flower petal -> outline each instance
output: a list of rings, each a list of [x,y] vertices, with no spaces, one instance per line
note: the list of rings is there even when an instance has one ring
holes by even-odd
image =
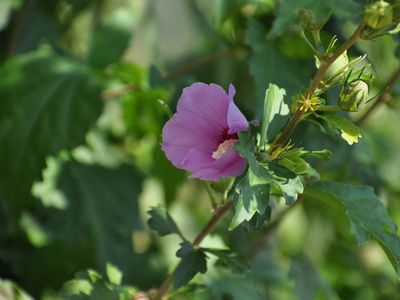
[[[227,115],[229,103],[230,102],[229,97],[221,86],[214,84],[207,85],[206,83],[197,82],[186,88],[184,88],[181,96],[178,102],[177,108],[177,112],[190,112],[205,120],[217,131],[221,132],[228,128],[227,119]]]
[[[231,84],[229,88],[229,99],[230,97],[228,109],[227,122],[229,127],[228,134],[232,134],[236,133],[240,131],[246,131],[248,128],[248,123],[245,117],[238,108],[235,104],[233,100],[233,96],[235,95],[235,89],[233,85]]]
[[[232,148],[223,156],[219,159],[215,160],[207,167],[194,172],[191,176],[193,178],[197,178],[205,180],[218,180],[222,177],[234,176],[238,176],[242,174],[246,168],[247,163],[245,159],[239,156],[239,154]]]
[[[186,170],[193,172],[197,171],[197,170],[205,168],[211,164],[214,160],[210,154],[203,151],[203,152],[198,150],[194,148],[191,148],[186,154],[181,163],[183,165]]]
[[[162,134],[163,140],[162,148],[168,158],[173,164],[175,166],[179,168],[185,168],[183,161],[190,149],[194,148],[198,151],[208,155],[211,158],[212,153],[219,145],[220,134],[213,129],[206,120],[199,118],[191,112],[183,112],[177,113],[165,124]]]

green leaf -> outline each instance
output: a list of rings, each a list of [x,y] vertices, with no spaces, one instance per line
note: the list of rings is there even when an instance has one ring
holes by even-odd
[[[121,283],[123,274],[122,273],[117,267],[110,263],[107,263],[106,266],[106,271],[108,279],[110,282],[116,285],[120,285]]]
[[[287,151],[280,156],[278,160],[280,165],[284,166],[291,171],[299,175],[306,175],[314,177],[319,179],[319,175],[317,171],[313,168],[311,166],[304,158],[311,157],[327,160],[331,158],[332,154],[330,151],[326,150],[314,151],[310,151],[304,150],[300,148],[292,149]]]
[[[12,8],[12,0],[4,0],[0,2],[0,31],[7,25]]]
[[[64,283],[60,295],[62,299],[81,300],[131,300],[137,292],[135,288],[128,286],[122,286],[118,283],[113,282],[108,274],[109,280],[108,282],[102,275],[95,271],[90,269],[83,272],[78,272],[75,276],[75,278]],[[107,264],[107,273],[109,274],[109,269]],[[113,268],[113,274],[116,269]],[[114,278],[115,281],[118,278]]]
[[[25,270],[23,276],[26,283],[26,288],[39,293],[42,286],[59,286],[75,272],[87,268],[93,268],[105,273],[106,263],[111,263],[123,272],[125,281],[141,285],[147,285],[164,271],[162,264],[151,265],[152,254],[147,252],[138,254],[134,251],[142,245],[137,245],[138,241],[132,238],[132,233],[145,231],[139,211],[138,200],[141,190],[143,177],[131,166],[123,165],[117,168],[110,169],[95,165],[84,165],[71,160],[63,165],[57,186],[68,202],[66,209],[47,209],[41,212],[43,216],[42,227],[49,235],[49,240],[45,247],[38,249],[26,249],[18,256],[10,264],[17,268]],[[145,268],[145,273],[136,271]],[[10,251],[16,247],[10,244]]]
[[[298,256],[292,259],[289,272],[289,277],[294,280],[295,284],[295,292],[299,300],[303,300],[316,299],[318,291],[322,291],[325,297],[327,297],[323,299],[333,300],[331,299],[338,299],[338,297],[334,294],[332,290],[327,284],[321,277],[308,259],[304,257]]]
[[[216,263],[216,267],[217,266],[225,268],[229,268],[233,273],[242,274],[246,272],[248,272],[250,267],[248,262],[245,258],[230,250],[221,249],[201,248],[205,251],[209,253],[218,257],[218,259]]]
[[[248,276],[239,276],[232,274],[223,274],[222,276],[220,275],[212,281],[210,288],[212,292],[213,296],[211,299],[222,299],[226,298],[235,300],[258,300],[263,299],[259,293],[258,287],[253,279]],[[231,296],[228,298],[227,295]]]
[[[235,213],[229,226],[229,230],[233,230],[242,223],[246,221],[250,221],[255,214],[264,215],[268,211],[269,205],[269,201],[270,185],[268,181],[263,180],[259,178],[249,169],[246,174],[241,181],[237,184],[236,191],[238,196],[234,204]]]
[[[0,278],[0,299],[9,300],[32,300],[34,299],[23,290],[15,283],[9,280],[4,280]]]
[[[38,248],[45,246],[48,242],[49,238],[48,234],[44,231],[42,227],[32,215],[28,212],[23,212],[20,219],[20,225],[21,227],[25,232],[28,238],[28,239],[32,245]]]
[[[178,228],[175,222],[169,214],[166,207],[159,205],[151,209],[148,213],[150,215],[150,219],[148,220],[148,224],[153,230],[157,231],[160,236],[164,236],[172,234],[178,234],[185,242],[185,239]]]
[[[88,56],[88,63],[94,67],[103,68],[110,64],[118,61],[124,53],[128,46],[132,36],[133,30],[133,23],[134,17],[129,9],[120,8],[114,11],[104,18],[98,28],[93,34],[91,38]]]
[[[181,248],[177,251],[176,256],[181,258],[181,260],[176,268],[173,273],[173,288],[176,289],[181,287],[185,285],[198,273],[205,273],[207,270],[207,265],[206,256],[203,249],[197,249],[193,248],[192,244],[188,242],[181,243]]]
[[[356,125],[346,118],[340,116],[336,114],[325,114],[323,115],[317,115],[318,117],[323,119],[331,126],[340,131],[341,135],[342,138],[350,145],[351,145],[358,142],[359,138],[361,138],[361,131]]]
[[[280,89],[277,85],[270,83],[265,95],[264,106],[264,110],[262,123],[261,130],[260,147],[265,146],[266,142],[272,140],[282,129],[285,125],[287,121],[289,113],[289,108],[287,104],[285,104],[283,100],[286,93],[284,89]]]
[[[239,140],[235,145],[236,149],[242,157],[246,158],[249,164],[250,169],[254,177],[258,177],[258,182],[271,183],[279,187],[279,189],[284,194],[287,204],[291,204],[296,199],[298,194],[303,192],[303,186],[300,177],[295,173],[283,166],[279,165],[275,162],[265,163],[261,163],[256,160],[254,153],[256,140],[255,134],[255,130],[252,126],[248,132],[239,132]],[[248,215],[243,215],[239,220],[244,218],[248,219],[250,211]],[[241,205],[240,201],[237,205]]]
[[[399,276],[400,276],[400,238],[397,234],[397,226],[388,214],[384,206],[374,192],[373,187],[358,185],[354,185],[332,182],[322,182],[306,189],[305,196],[320,199],[325,199],[331,202],[339,201],[344,205],[347,214],[352,224],[352,231],[360,244],[365,243],[371,234],[377,240],[385,251]]]
[[[30,205],[32,200],[31,189],[33,182],[39,180],[45,164],[46,157],[57,154],[63,149],[71,149],[84,142],[84,138],[89,128],[93,125],[100,113],[102,105],[99,95],[100,87],[86,67],[76,61],[56,55],[46,47],[34,52],[18,56],[4,64],[0,69],[0,96],[2,100],[0,104],[0,143],[2,147],[0,155],[0,188],[15,206],[17,211]]]
[[[284,87],[289,98],[306,86],[311,75],[310,71],[299,62],[288,58],[270,41],[266,40],[266,30],[262,24],[254,19],[249,19],[245,40],[247,45],[251,46],[252,55],[249,61],[250,73],[255,81],[256,89],[256,94],[261,108],[265,95],[265,91],[270,83],[273,82],[279,86]],[[259,114],[261,111],[257,111]]]
[[[267,37],[273,38],[283,34],[286,29],[291,26],[296,24],[298,22],[298,18],[296,14],[298,13],[300,9],[307,9],[312,11],[315,15],[316,22],[320,23],[320,22],[324,23],[328,18],[331,13],[331,8],[327,0],[286,0],[281,2],[281,4],[278,9],[276,18],[274,20],[272,28]]]

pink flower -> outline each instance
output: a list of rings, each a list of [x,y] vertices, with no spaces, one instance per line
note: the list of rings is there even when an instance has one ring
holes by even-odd
[[[177,112],[166,124],[163,129],[163,141],[162,148],[168,158],[175,167],[193,172],[191,177],[207,180],[217,180],[225,176],[237,176],[243,173],[246,167],[246,160],[239,155],[233,147],[238,138],[237,132],[248,130],[248,122],[233,101],[235,90],[234,86],[230,85],[228,95],[221,86],[214,84],[208,84],[198,82],[184,89],[177,105]]]

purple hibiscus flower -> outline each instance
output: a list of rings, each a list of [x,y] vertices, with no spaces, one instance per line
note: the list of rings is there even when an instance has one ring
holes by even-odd
[[[163,129],[163,141],[162,148],[169,160],[178,168],[192,172],[191,177],[206,180],[217,180],[225,176],[237,176],[243,173],[246,167],[246,160],[239,155],[233,147],[238,138],[237,132],[248,130],[248,122],[233,101],[235,90],[234,86],[230,85],[228,95],[220,85],[197,82],[184,89],[177,105],[177,112],[166,124]]]

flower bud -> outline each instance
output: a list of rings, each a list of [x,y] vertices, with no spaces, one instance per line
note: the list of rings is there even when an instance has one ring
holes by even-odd
[[[346,50],[345,52],[340,55],[329,67],[325,73],[322,77],[322,80],[321,85],[327,87],[332,86],[340,82],[345,76],[349,70],[348,63],[349,65],[349,61]]]
[[[391,5],[387,2],[381,0],[372,3],[366,6],[364,14],[364,19],[368,26],[374,29],[382,28],[388,26],[392,24],[393,14],[393,9]]]
[[[360,110],[365,104],[368,97],[369,89],[368,84],[362,80],[358,79],[353,81],[345,87],[344,91],[341,94],[339,98],[339,105],[342,110],[347,111],[354,112]]]
[[[298,16],[302,25],[306,28],[311,31],[319,29],[320,26],[316,23],[316,21],[315,14],[310,10],[306,9],[302,9],[298,11]]]

